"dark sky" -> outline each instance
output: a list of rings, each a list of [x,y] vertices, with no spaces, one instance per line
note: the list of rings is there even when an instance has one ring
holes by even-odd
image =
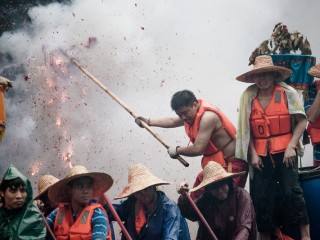
[[[0,35],[4,32],[14,30],[23,26],[24,26],[30,22],[30,18],[28,16],[28,9],[31,7],[39,5],[45,5],[49,4],[53,2],[71,2],[67,0],[1,0],[0,5]]]

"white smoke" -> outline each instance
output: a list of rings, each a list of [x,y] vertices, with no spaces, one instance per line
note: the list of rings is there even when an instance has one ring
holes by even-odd
[[[74,165],[81,164],[93,171],[104,171],[110,174],[116,182],[108,194],[113,199],[126,184],[128,168],[138,162],[145,164],[158,176],[174,183],[184,180],[192,184],[200,168],[200,158],[185,158],[191,165],[186,169],[178,162],[169,158],[165,149],[149,133],[135,125],[134,120],[129,114],[73,65],[67,62],[59,50],[67,51],[129,106],[136,114],[151,117],[162,117],[175,114],[170,109],[170,98],[177,90],[188,89],[194,91],[197,97],[205,99],[221,108],[236,125],[240,94],[248,86],[233,79],[251,68],[247,66],[250,53],[264,40],[269,38],[275,24],[282,21],[291,31],[298,30],[310,41],[314,56],[320,56],[319,2],[315,0],[303,1],[293,0],[279,1],[275,0],[265,1],[258,0],[194,1],[187,0],[165,1],[101,1],[79,0],[66,5],[56,3],[29,9],[31,25],[13,32],[5,32],[0,39],[0,51],[11,55],[17,65],[23,64],[26,74],[18,74],[14,80],[14,87],[7,95],[7,111],[8,115],[7,134],[0,147],[1,175],[11,162],[24,172],[35,184],[41,175],[49,173],[61,178],[67,173],[70,162]],[[187,145],[188,141],[182,129],[155,129],[170,145]],[[163,188],[172,199],[176,199],[175,186]],[[311,148],[309,145],[304,160],[304,165],[311,165]],[[94,39],[89,48],[89,38]]]

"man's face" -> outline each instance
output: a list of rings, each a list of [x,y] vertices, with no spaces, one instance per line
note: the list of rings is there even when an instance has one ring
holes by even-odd
[[[253,78],[255,83],[259,89],[264,90],[268,89],[274,86],[274,82],[275,76],[274,78],[274,73],[270,72],[271,73],[258,73],[253,75],[252,78]]]
[[[151,204],[154,199],[155,195],[155,187],[152,186],[142,190],[135,193],[134,192],[134,197],[140,202],[145,205]]]
[[[9,210],[14,210],[22,208],[24,205],[27,195],[26,187],[25,186],[21,186],[17,187],[13,186],[12,187],[8,187],[5,191],[6,192],[1,192],[1,197],[4,198],[4,203],[5,207]]]
[[[188,124],[192,124],[195,118],[198,111],[199,107],[197,102],[194,102],[191,106],[187,106],[183,107],[180,108],[175,111],[176,113],[179,117],[181,119],[186,123]]]
[[[89,177],[80,177],[82,178],[75,179],[72,184],[71,191],[72,201],[85,205],[88,204],[92,196],[93,188],[93,182],[91,178]]]
[[[225,182],[223,183],[219,186],[215,187],[217,188],[211,189],[209,191],[212,195],[214,197],[221,201],[226,199],[228,196],[229,191],[229,187],[228,183]]]

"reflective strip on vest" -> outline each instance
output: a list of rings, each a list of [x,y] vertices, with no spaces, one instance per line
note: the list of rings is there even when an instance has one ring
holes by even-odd
[[[274,154],[284,152],[292,137],[291,128],[291,118],[288,110],[286,98],[283,87],[276,85],[273,94],[267,107],[264,111],[261,106],[257,97],[253,101],[251,109],[250,120],[250,127],[251,133],[253,137],[254,145],[258,155],[265,156],[269,153]]]
[[[100,204],[94,203],[84,208],[80,215],[74,223],[72,215],[71,206],[68,204],[60,206],[59,207],[55,221],[54,226],[54,234],[57,240],[66,240],[70,239],[71,240],[82,239],[87,240],[92,239],[92,234],[91,221],[95,208],[99,208],[107,215],[103,207]],[[108,234],[106,239],[112,239],[111,234],[111,229],[109,224],[108,227]],[[107,216],[108,222],[109,220]]]
[[[320,144],[320,115],[314,123],[311,123],[309,122],[307,129],[309,135],[313,146],[314,145]],[[316,85],[317,92],[319,92],[320,90],[320,80],[316,80],[314,84]]]

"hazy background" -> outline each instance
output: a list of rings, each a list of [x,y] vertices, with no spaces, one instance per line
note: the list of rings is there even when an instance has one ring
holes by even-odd
[[[248,85],[237,81],[235,77],[250,69],[248,59],[252,51],[264,40],[269,38],[276,23],[281,22],[287,25],[290,32],[299,31],[310,41],[314,57],[320,55],[319,1],[275,0],[264,1],[260,0],[191,1],[187,0],[129,1],[106,1],[79,0],[65,3],[54,3],[44,6],[35,6],[26,11],[32,24],[26,23],[5,32],[0,36],[0,51],[2,55],[0,74],[12,78],[15,87],[6,93],[7,119],[6,137],[0,146],[0,177],[9,165],[13,164],[29,177],[35,188],[40,175],[51,174],[61,178],[67,173],[71,165],[85,165],[90,171],[105,171],[114,178],[114,185],[107,195],[112,198],[119,194],[127,182],[128,168],[137,163],[143,163],[157,176],[174,183],[163,188],[169,197],[175,200],[179,196],[175,191],[175,183],[184,180],[192,184],[200,168],[200,158],[184,158],[191,164],[188,169],[168,156],[165,148],[145,130],[138,127],[126,111],[59,53],[59,49],[66,50],[131,108],[135,114],[153,118],[174,115],[170,108],[170,100],[173,93],[183,89],[191,89],[198,98],[203,98],[219,107],[236,125],[240,95]],[[189,141],[182,129],[153,129],[171,145],[187,145]],[[312,165],[312,149],[308,144],[302,166]],[[191,227],[194,239],[196,227],[194,223]],[[93,39],[89,46],[89,38]]]

